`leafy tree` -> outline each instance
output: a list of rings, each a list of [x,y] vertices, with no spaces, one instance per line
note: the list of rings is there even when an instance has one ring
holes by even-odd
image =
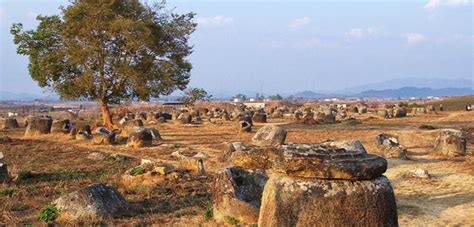
[[[268,97],[270,100],[282,100],[283,98],[281,95],[277,94],[276,95],[272,95]]]
[[[184,103],[184,105],[188,106],[192,106],[198,101],[209,101],[212,96],[213,95],[208,95],[208,94],[204,89],[200,88],[190,88],[185,91],[185,95],[187,96],[177,99],[180,101]]]
[[[240,94],[238,94],[234,96],[234,99],[238,99],[242,101],[248,100],[247,99],[246,95]]]
[[[11,31],[19,54],[29,56],[29,73],[39,86],[54,91],[63,98],[75,100],[82,98],[98,101],[105,126],[113,125],[108,104],[118,103],[122,100],[148,100],[152,97],[171,94],[176,89],[184,90],[188,84],[192,65],[185,59],[192,53],[192,48],[188,43],[189,36],[195,30],[196,24],[192,21],[194,13],[180,15],[165,10],[164,2],[147,5],[138,0],[72,0],[68,6],[62,7],[60,15],[46,16],[38,16],[39,26],[34,30],[24,30],[21,23],[12,24]]]

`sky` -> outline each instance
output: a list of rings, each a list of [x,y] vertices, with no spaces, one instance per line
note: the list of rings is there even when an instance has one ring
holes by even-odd
[[[242,93],[252,91],[261,91],[265,94],[285,94],[307,90],[319,92],[330,92],[370,83],[402,78],[450,79],[455,78],[473,79],[474,50],[473,21],[473,0],[451,0],[395,1],[391,0],[339,1],[252,1],[248,0],[216,1],[168,1],[166,6],[178,13],[195,12],[198,26],[190,41],[194,48],[194,53],[188,58],[193,65],[189,87],[201,87],[213,93]],[[21,22],[27,28],[34,28],[37,24],[34,17],[39,14],[45,15],[60,14],[59,5],[67,5],[69,1],[53,0],[0,0],[0,91],[37,94],[43,91],[30,77],[27,70],[28,57],[17,55],[9,30],[12,23]]]

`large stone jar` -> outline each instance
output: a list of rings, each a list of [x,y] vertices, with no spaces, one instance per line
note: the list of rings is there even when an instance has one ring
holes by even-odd
[[[363,148],[351,149],[352,146],[341,147],[334,143],[328,144],[297,144],[281,145],[280,150],[280,157],[273,160],[272,170],[263,192],[259,216],[259,227],[270,226],[398,226],[396,204],[393,190],[388,179],[382,175],[386,170],[388,164],[384,158],[367,153]]]

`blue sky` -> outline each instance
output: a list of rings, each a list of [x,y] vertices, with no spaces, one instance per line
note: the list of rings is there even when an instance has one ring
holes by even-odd
[[[308,90],[327,92],[370,83],[400,78],[458,78],[473,79],[473,0],[381,1],[197,1],[168,1],[168,6],[178,12],[195,12],[198,27],[191,40],[195,50],[190,59],[194,67],[192,73],[190,87],[202,87],[215,93],[221,90],[231,93],[263,90],[266,94],[287,93]],[[46,0],[2,0],[0,4],[0,78],[0,91],[38,93],[42,91],[28,75],[26,57],[16,55],[9,28],[13,22],[22,22],[28,29],[37,25],[34,19],[37,14],[51,15],[60,13],[58,7],[68,1]]]

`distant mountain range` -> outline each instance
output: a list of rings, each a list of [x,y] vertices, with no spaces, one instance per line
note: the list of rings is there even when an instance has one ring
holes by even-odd
[[[461,78],[457,79],[436,79],[414,78],[401,78],[399,79],[394,79],[381,82],[373,83],[369,83],[364,85],[352,87],[338,91],[333,92],[335,93],[342,94],[353,94],[360,93],[365,91],[374,90],[385,90],[405,88],[429,88],[433,89],[454,88],[474,88],[474,79],[465,79]]]
[[[474,80],[464,79],[432,79],[410,78],[389,80],[384,82],[374,83],[349,88],[342,90],[330,92],[326,91],[317,92],[311,91],[304,91],[291,94],[280,94],[286,97],[290,97],[308,99],[318,99],[336,97],[342,98],[347,97],[357,97],[366,98],[370,97],[379,98],[405,98],[416,97],[439,96],[457,96],[461,95],[474,94]],[[52,101],[59,100],[58,96],[51,94],[45,94],[41,95],[25,93],[20,93],[4,92],[0,91],[0,101],[10,100],[13,101],[29,101],[39,99]],[[210,90],[209,92],[215,98],[229,99],[236,94],[231,91],[214,91]],[[254,97],[257,92],[247,91],[242,93],[248,97]],[[174,99],[182,95],[180,92],[175,92],[176,94],[163,98]]]

